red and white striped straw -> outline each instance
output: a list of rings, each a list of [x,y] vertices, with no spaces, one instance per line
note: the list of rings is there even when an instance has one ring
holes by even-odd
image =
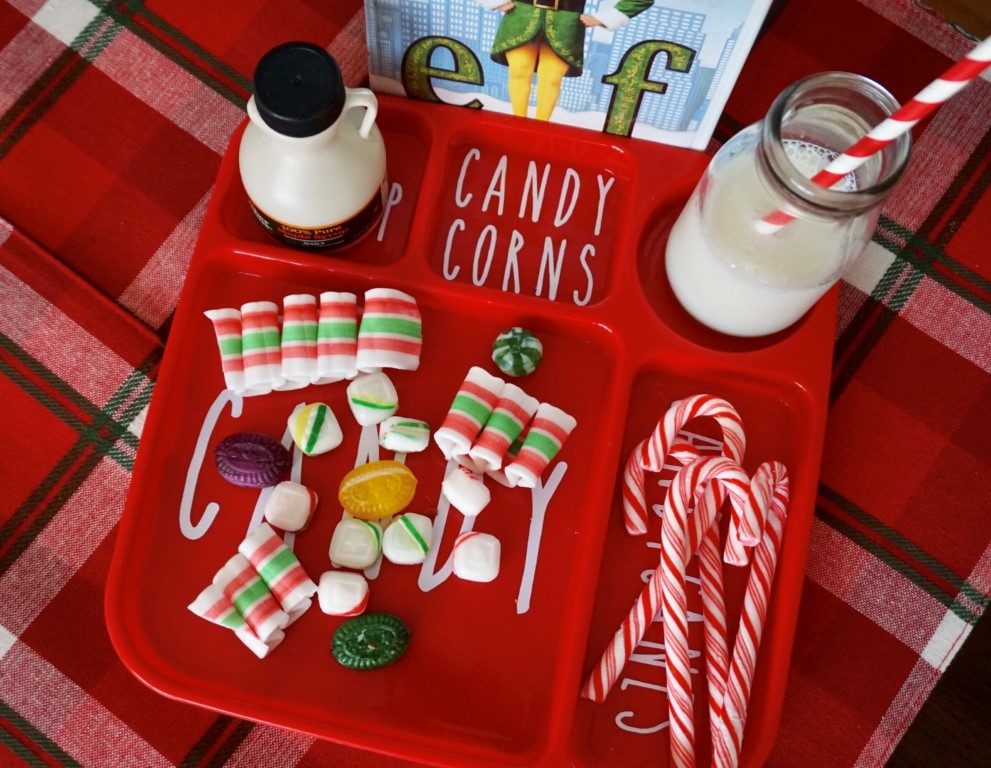
[[[883,121],[812,177],[811,181],[823,187],[830,187],[857,168],[871,156],[907,132],[920,121],[961,90],[991,64],[991,36],[980,43],[964,57],[921,91],[909,102]],[[763,218],[756,226],[761,234],[772,234],[791,221],[795,216],[783,210],[776,210]]]

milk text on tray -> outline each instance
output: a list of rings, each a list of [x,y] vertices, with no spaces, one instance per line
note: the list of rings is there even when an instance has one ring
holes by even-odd
[[[599,241],[607,238],[602,229],[610,213],[609,206],[616,177],[607,172],[586,170],[585,176],[567,163],[538,162],[521,156],[473,147],[465,150],[454,185],[440,210],[454,213],[440,225],[446,227],[441,272],[446,280],[498,288],[506,292],[523,293],[584,307],[596,296],[596,273],[607,266],[596,262]]]

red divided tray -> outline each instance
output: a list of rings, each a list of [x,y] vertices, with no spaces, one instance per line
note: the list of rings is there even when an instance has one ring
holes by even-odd
[[[792,472],[792,503],[748,718],[743,765],[763,764],[775,737],[792,645],[821,456],[836,306],[834,291],[791,331],[764,340],[733,340],[706,332],[678,307],[664,278],[662,254],[667,231],[708,161],[699,153],[485,113],[382,96],[379,120],[387,145],[392,202],[383,228],[340,256],[289,250],[269,239],[250,213],[237,170],[237,133],[225,157],[179,303],[142,440],[107,589],[106,616],[113,643],[127,667],[153,690],[225,713],[427,763],[449,766],[665,766],[669,759],[663,655],[641,653],[602,705],[579,699],[580,686],[641,589],[641,574],[657,565],[659,528],[633,539],[623,529],[618,480],[631,447],[649,434],[672,401],[703,391],[727,398],[743,417],[748,443],[744,466],[749,472],[766,459],[782,460]],[[341,512],[335,493],[342,475],[368,457],[358,449],[361,430],[348,411],[344,382],[243,399],[226,395],[213,329],[204,310],[329,290],[362,293],[372,287],[394,287],[414,294],[422,312],[424,343],[419,371],[390,373],[400,395],[400,414],[439,425],[471,365],[497,372],[490,358],[492,340],[508,326],[525,325],[543,341],[545,356],[535,374],[517,381],[529,394],[575,415],[578,425],[535,493],[491,484],[493,500],[474,525],[502,540],[502,572],[488,585],[461,581],[444,568],[463,519],[439,495],[446,464],[436,445],[406,460],[420,482],[411,510],[435,515],[435,557],[424,567],[383,564],[371,584],[370,610],[393,611],[411,627],[411,649],[397,664],[373,672],[350,672],[331,659],[330,639],[342,620],[313,608],[286,631],[286,639],[267,659],[259,660],[228,631],[194,616],[186,607],[236,549],[252,520],[259,493],[225,484],[212,466],[211,448],[233,431],[252,430],[282,438],[288,415],[299,402],[327,402],[344,428],[345,442],[330,454],[302,459],[301,476],[322,498],[312,524],[295,538],[295,551],[314,580],[331,567],[327,547]],[[740,574],[727,575],[730,607],[739,610]],[[704,703],[698,725],[700,752],[707,752]],[[704,702],[704,668],[699,657],[697,700]],[[202,431],[207,451],[201,468],[195,447]],[[662,624],[653,624],[646,640],[663,642]],[[664,489],[650,483],[650,502],[661,503]],[[703,648],[697,624],[691,647]]]

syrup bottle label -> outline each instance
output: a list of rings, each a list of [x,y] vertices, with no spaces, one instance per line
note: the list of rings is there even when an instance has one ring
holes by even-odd
[[[365,235],[380,219],[383,213],[386,184],[384,182],[378,193],[361,209],[351,217],[336,223],[315,227],[303,227],[282,222],[267,214],[251,202],[252,211],[264,228],[277,239],[290,246],[309,248],[342,248],[352,244]]]

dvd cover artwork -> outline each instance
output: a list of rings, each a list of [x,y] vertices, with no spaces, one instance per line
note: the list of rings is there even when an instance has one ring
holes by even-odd
[[[370,86],[379,92],[506,113],[694,149],[706,149],[716,123],[770,7],[769,0],[477,0],[365,0]]]

